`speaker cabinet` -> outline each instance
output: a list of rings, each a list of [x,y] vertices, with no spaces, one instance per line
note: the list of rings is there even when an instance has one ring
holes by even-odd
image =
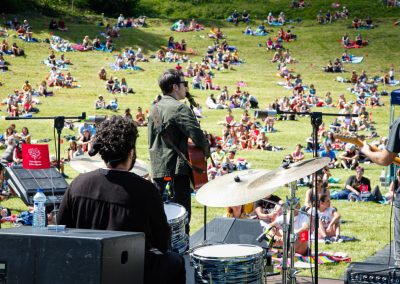
[[[46,230],[39,230],[28,227],[5,229],[0,230],[0,284],[80,284],[107,284],[142,283],[143,279],[145,242],[144,233],[74,229],[58,232]]]

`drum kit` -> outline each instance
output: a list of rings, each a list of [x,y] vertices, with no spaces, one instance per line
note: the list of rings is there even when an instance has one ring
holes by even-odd
[[[294,249],[296,238],[293,225],[295,208],[300,200],[294,196],[297,188],[297,180],[313,174],[329,163],[329,158],[315,158],[283,166],[274,170],[248,170],[231,173],[210,181],[199,189],[196,194],[197,201],[205,206],[218,207],[225,207],[236,206],[254,202],[272,194],[279,186],[289,185],[290,191],[290,196],[283,205],[283,220],[289,220],[285,217],[290,214],[289,223],[282,226],[284,240],[283,245],[282,283],[296,283],[296,275],[298,271],[294,268]],[[191,250],[190,254],[191,264],[195,269],[195,283],[266,283],[267,274],[265,270],[265,259],[266,253],[260,246],[240,244],[208,244],[205,238],[204,244]],[[288,266],[288,257],[290,257],[290,270]]]

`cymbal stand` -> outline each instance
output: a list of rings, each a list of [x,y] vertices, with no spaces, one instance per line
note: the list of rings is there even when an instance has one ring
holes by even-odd
[[[296,206],[300,201],[299,199],[295,197],[295,193],[297,189],[297,181],[294,181],[289,184],[290,191],[291,195],[290,202],[290,217],[289,221],[290,227],[289,225],[290,232],[289,236],[290,244],[290,261],[289,280],[290,284],[295,284],[296,282],[296,275],[298,271],[294,267],[295,244],[297,237],[294,231],[294,214]]]
[[[288,247],[287,237],[288,233],[287,216],[287,212],[290,200],[287,199],[285,203],[283,205],[283,222],[282,226],[283,234],[282,241],[283,239],[283,255],[282,274],[282,284],[287,284],[287,273]]]
[[[283,253],[282,276],[282,284],[295,284],[296,280],[295,275],[297,274],[297,270],[294,267],[294,261],[295,247],[296,237],[294,233],[294,214],[295,208],[299,201],[299,199],[295,197],[295,192],[297,189],[297,181],[293,181],[289,186],[291,191],[291,198],[286,198],[286,202],[283,205],[283,222],[282,226],[283,234]],[[290,249],[290,264],[289,275],[288,272],[288,253]],[[289,214],[289,224],[287,221],[288,208],[290,210]]]

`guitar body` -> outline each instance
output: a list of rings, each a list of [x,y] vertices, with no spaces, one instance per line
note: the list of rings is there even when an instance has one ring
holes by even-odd
[[[207,169],[207,162],[202,150],[200,147],[196,147],[189,139],[188,146],[188,159],[191,164],[203,170],[203,172],[199,172],[195,170],[192,170],[192,181],[194,189],[196,190],[208,182]]]

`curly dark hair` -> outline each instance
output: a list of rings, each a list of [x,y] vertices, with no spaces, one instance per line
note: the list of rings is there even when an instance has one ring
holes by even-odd
[[[92,149],[89,154],[91,156],[96,155],[98,152],[104,161],[104,162],[113,168],[127,160],[129,152],[133,149],[135,149],[136,141],[138,136],[138,132],[136,123],[121,116],[116,116],[114,115],[108,120],[103,121],[98,128],[95,135]]]
[[[182,72],[175,69],[167,69],[159,78],[158,83],[161,90],[164,95],[171,93],[173,89],[173,85],[175,84],[179,85],[181,80],[181,77],[184,77],[184,74]]]

